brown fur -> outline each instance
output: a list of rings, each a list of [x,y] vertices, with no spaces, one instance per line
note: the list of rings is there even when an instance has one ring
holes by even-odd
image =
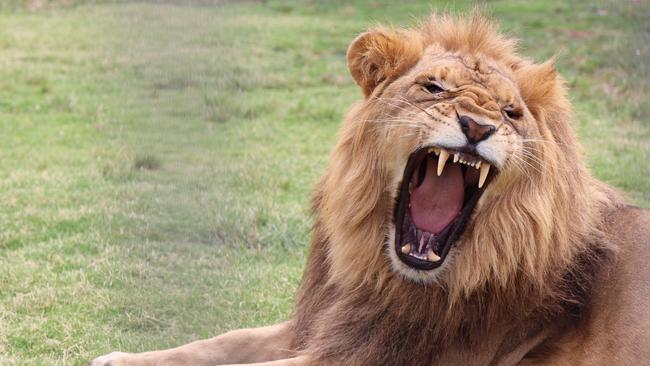
[[[239,331],[174,349],[149,353],[108,355],[94,361],[92,365],[206,365],[279,360],[255,365],[393,365],[636,364],[650,356],[647,345],[650,338],[649,312],[640,300],[650,295],[647,270],[637,270],[650,256],[646,243],[650,216],[646,211],[625,209],[618,195],[589,174],[571,125],[571,111],[562,79],[557,75],[552,60],[539,65],[516,54],[516,42],[499,35],[489,21],[477,15],[466,19],[435,15],[417,29],[403,30],[380,28],[359,35],[348,49],[349,70],[366,97],[347,114],[327,168],[316,187],[312,205],[315,217],[311,249],[292,320],[275,327]],[[499,124],[502,158],[497,176],[481,198],[462,237],[455,243],[453,256],[432,276],[409,273],[390,259],[396,194],[407,157],[427,139],[441,133],[440,126],[456,126],[453,111],[459,110]],[[463,87],[453,92],[453,103],[439,99],[417,107],[419,88],[412,86],[422,75]],[[500,123],[503,105],[521,105],[522,120]],[[612,324],[616,340],[609,339],[602,324]]]

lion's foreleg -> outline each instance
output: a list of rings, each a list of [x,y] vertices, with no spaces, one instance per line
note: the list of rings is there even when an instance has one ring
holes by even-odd
[[[192,366],[207,366],[241,364],[279,360],[283,359],[289,361],[294,354],[289,348],[293,337],[292,328],[288,321],[276,325],[258,328],[234,330],[210,339],[197,341],[175,348],[157,351],[131,354],[117,352],[96,358],[89,366]],[[301,365],[298,363],[286,363],[286,365]]]

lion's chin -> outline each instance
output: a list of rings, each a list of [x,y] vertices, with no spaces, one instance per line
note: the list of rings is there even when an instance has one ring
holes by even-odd
[[[408,265],[399,258],[396,250],[394,250],[393,246],[395,235],[394,229],[387,240],[386,251],[390,261],[392,271],[400,278],[405,281],[417,283],[423,285],[428,285],[432,283],[443,281],[445,271],[453,265],[456,252],[455,248],[451,248],[444,261],[434,269],[430,270],[422,270],[416,269]]]
[[[481,196],[497,173],[496,169],[491,169],[491,164],[473,151],[458,151],[429,146],[412,153],[406,165],[400,187],[395,215],[395,235],[390,255],[397,270],[401,272],[411,273],[410,277],[420,278],[419,272],[429,272],[443,265],[456,241],[461,237]]]

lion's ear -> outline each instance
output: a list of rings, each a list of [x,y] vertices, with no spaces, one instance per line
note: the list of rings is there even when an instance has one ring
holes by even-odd
[[[525,63],[513,70],[523,98],[531,113],[537,118],[552,111],[569,111],[570,109],[563,80],[556,71],[554,58],[540,64]]]
[[[394,80],[414,65],[420,58],[422,54],[423,44],[419,33],[378,28],[361,34],[350,44],[347,52],[348,68],[353,78],[361,88],[365,96],[369,96],[380,83],[387,80]]]

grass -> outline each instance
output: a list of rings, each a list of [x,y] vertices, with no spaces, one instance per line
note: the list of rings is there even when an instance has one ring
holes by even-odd
[[[205,1],[175,5],[171,2],[46,2],[36,10],[19,1],[7,2],[0,11],[0,202],[0,365],[79,365],[93,356],[113,350],[139,351],[176,345],[238,327],[267,324],[282,320],[290,313],[293,295],[301,275],[309,234],[308,202],[311,187],[325,164],[343,113],[361,95],[346,72],[345,51],[349,40],[375,21],[409,25],[414,17],[426,16],[433,7],[463,11],[469,4],[371,1],[277,1],[226,3]],[[485,5],[506,31],[521,38],[523,51],[540,61],[559,53],[558,67],[567,80],[575,106],[578,130],[595,175],[627,192],[631,202],[650,208],[650,115],[648,6],[646,2],[571,3],[548,1],[492,1]]]

